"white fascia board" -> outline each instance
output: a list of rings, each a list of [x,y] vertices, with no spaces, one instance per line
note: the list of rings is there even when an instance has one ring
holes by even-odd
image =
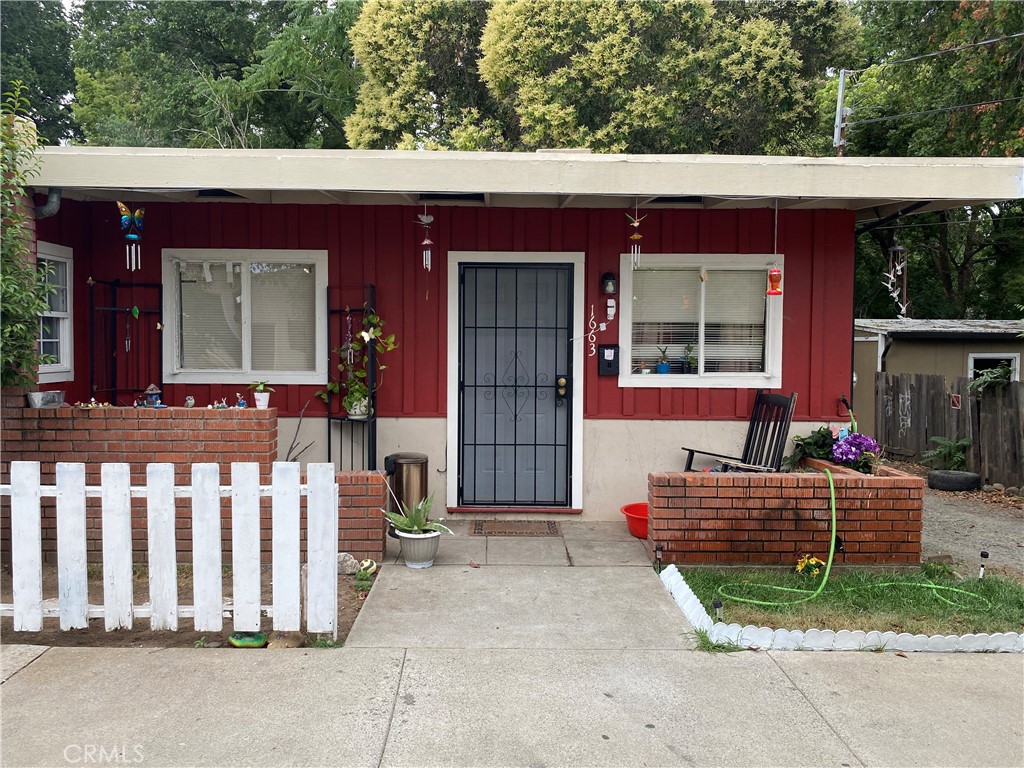
[[[1024,197],[1024,160],[1015,158],[831,158],[695,155],[603,155],[597,154],[326,150],[246,150],[147,148],[51,147],[43,148],[36,186],[133,190],[215,188],[246,190],[319,190],[342,191],[586,195],[753,197],[798,197],[859,200],[1000,200]]]

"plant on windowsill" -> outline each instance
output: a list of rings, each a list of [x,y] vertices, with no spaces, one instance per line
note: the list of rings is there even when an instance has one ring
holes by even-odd
[[[324,389],[315,393],[326,402],[329,394],[343,394],[342,405],[348,414],[348,419],[361,420],[366,419],[370,412],[369,399],[371,394],[369,386],[370,345],[374,350],[376,363],[374,392],[378,391],[382,383],[383,371],[388,367],[382,363],[382,355],[399,347],[394,334],[384,335],[383,328],[385,323],[376,312],[368,309],[363,314],[362,331],[333,352],[341,359],[338,365],[339,378],[329,381]]]
[[[269,408],[269,401],[270,393],[275,391],[273,387],[269,386],[268,381],[258,380],[249,385],[248,389],[254,391],[255,408],[263,410]]]
[[[442,524],[443,518],[430,520],[430,510],[432,505],[433,495],[429,495],[410,508],[405,502],[400,503],[402,512],[392,512],[382,509],[381,512],[387,517],[401,541],[403,557],[407,567],[417,569],[431,567],[439,546],[440,534],[453,532]]]
[[[684,349],[684,352],[680,359],[682,363],[682,374],[692,374],[697,372],[697,358],[693,351],[694,344],[689,342]]]
[[[659,351],[659,357],[656,366],[656,370],[658,374],[668,374],[670,371],[670,366],[667,347],[656,347]]]

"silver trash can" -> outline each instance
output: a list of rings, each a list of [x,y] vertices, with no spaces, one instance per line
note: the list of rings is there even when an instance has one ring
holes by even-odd
[[[404,452],[387,455],[384,460],[384,467],[391,489],[388,506],[391,511],[401,512],[401,504],[412,507],[428,496],[428,456],[421,453]],[[389,527],[389,534],[396,538],[393,529]]]

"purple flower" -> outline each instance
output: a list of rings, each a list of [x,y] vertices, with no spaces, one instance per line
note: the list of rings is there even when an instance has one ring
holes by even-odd
[[[879,447],[876,441],[869,436],[858,433],[853,433],[835,442],[832,449],[833,460],[837,463],[852,466],[861,460],[862,456],[866,453],[877,455],[879,451]]]

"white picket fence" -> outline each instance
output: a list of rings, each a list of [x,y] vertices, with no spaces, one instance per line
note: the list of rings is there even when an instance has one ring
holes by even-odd
[[[106,631],[132,627],[134,617],[149,617],[151,630],[177,630],[179,617],[192,617],[196,631],[220,632],[226,615],[231,617],[234,631],[260,631],[262,613],[271,616],[274,630],[300,631],[302,591],[305,595],[306,631],[337,634],[338,489],[333,464],[308,464],[306,484],[301,484],[299,463],[274,462],[271,486],[260,486],[257,463],[233,463],[228,486],[221,485],[218,464],[192,464],[191,486],[175,486],[173,464],[148,464],[146,486],[132,488],[128,463],[102,464],[100,486],[86,486],[84,463],[56,463],[56,486],[40,485],[40,462],[11,462],[11,484],[0,486],[0,495],[11,495],[12,573],[13,603],[0,605],[0,616],[14,616],[14,631],[39,631],[44,617],[59,616],[62,630],[87,627],[88,619],[103,617]],[[138,606],[133,599],[131,500],[134,496],[147,499],[149,601]],[[191,497],[193,606],[179,604],[176,551],[175,498]],[[41,497],[56,497],[58,606],[44,605],[42,592]],[[101,497],[103,605],[88,604],[86,542],[86,497]],[[261,604],[260,496],[272,497],[272,605]],[[222,586],[221,497],[231,497],[232,599],[225,601]],[[306,565],[301,564],[300,539],[301,499],[306,496],[307,540]]]

